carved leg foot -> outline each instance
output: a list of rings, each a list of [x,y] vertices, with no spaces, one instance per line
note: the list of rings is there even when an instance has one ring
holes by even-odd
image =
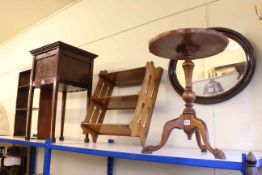
[[[56,138],[54,137],[51,138],[51,139],[54,144],[56,142]]]
[[[64,137],[62,136],[60,136],[59,139],[60,141],[64,141]]]
[[[143,148],[142,153],[146,153],[150,154],[154,151],[156,151],[163,147],[167,141],[170,134],[172,130],[176,128],[179,129],[183,129],[183,118],[182,116],[178,118],[173,120],[168,121],[164,126],[162,135],[161,140],[159,144],[155,146],[149,145],[151,146],[147,146]]]
[[[197,143],[202,152],[206,152],[207,150],[206,146],[204,145],[202,145],[201,141],[201,137],[199,131],[197,130],[195,131]]]
[[[193,120],[193,122],[192,122],[194,126],[195,127],[197,128],[201,135],[204,143],[206,147],[208,150],[209,151],[213,154],[216,159],[226,159],[226,157],[223,151],[222,151],[218,149],[213,149],[210,144],[208,132],[207,127],[204,121],[200,119],[196,118],[192,118]]]
[[[215,148],[213,153],[215,158],[218,159],[226,159],[226,155],[225,154],[222,150]]]

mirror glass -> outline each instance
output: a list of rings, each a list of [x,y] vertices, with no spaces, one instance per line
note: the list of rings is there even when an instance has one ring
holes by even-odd
[[[195,64],[193,75],[193,89],[197,96],[213,96],[227,91],[236,85],[240,81],[244,74],[246,70],[247,61],[245,53],[241,46],[234,40],[230,39],[230,41],[225,51],[217,55],[203,59],[199,59],[193,60]],[[176,70],[178,80],[182,87],[185,87],[185,81],[184,72],[182,66],[183,61],[179,60],[177,63]]]
[[[253,75],[255,68],[255,54],[251,45],[247,39],[239,33],[233,30],[225,28],[211,28],[220,32],[221,32],[228,37],[229,41],[230,41],[226,49],[221,53],[211,57],[201,59],[197,59],[193,60],[195,65],[193,73],[193,89],[196,94],[196,103],[208,104],[217,103],[223,101],[232,97],[242,90],[249,82]],[[177,60],[175,59],[170,61],[169,68],[168,72],[171,83],[174,88],[181,96],[184,91],[185,81],[184,72],[182,66],[184,60]]]

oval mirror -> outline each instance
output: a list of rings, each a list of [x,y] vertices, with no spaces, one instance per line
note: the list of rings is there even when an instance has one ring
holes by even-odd
[[[193,89],[196,94],[196,98],[195,103],[206,104],[211,104],[221,102],[228,99],[232,97],[242,90],[250,81],[253,75],[255,68],[256,63],[254,50],[248,40],[243,36],[239,33],[233,30],[225,28],[210,28],[221,32],[228,37],[230,41],[226,49],[221,53],[212,57],[212,59],[207,58],[194,60],[195,65],[194,69],[193,78]],[[183,61],[174,59],[170,61],[169,66],[168,72],[170,81],[173,87],[181,96],[184,91],[185,81],[184,73],[182,66]]]

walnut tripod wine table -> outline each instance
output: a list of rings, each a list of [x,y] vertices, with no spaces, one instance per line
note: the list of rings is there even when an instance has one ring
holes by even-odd
[[[167,32],[160,34],[152,39],[149,43],[149,49],[154,55],[170,59],[175,59],[184,60],[183,67],[185,75],[185,79],[186,85],[185,90],[183,94],[183,99],[185,102],[185,108],[181,116],[175,119],[168,121],[164,126],[161,141],[158,145],[154,146],[149,146],[145,147],[142,151],[144,153],[151,153],[163,147],[167,141],[170,134],[173,129],[182,129],[187,134],[189,141],[195,132],[198,146],[204,152],[208,150],[218,159],[226,159],[225,154],[221,150],[212,148],[210,144],[209,139],[207,127],[204,121],[196,117],[196,113],[193,107],[193,103],[196,97],[196,96],[192,89],[192,79],[194,64],[192,61],[194,59],[198,59],[207,57],[215,55],[223,51],[226,47],[228,43],[228,39],[223,34],[216,31],[210,29],[192,28],[188,28],[186,29],[181,29]],[[203,145],[201,142],[201,136],[204,143]]]

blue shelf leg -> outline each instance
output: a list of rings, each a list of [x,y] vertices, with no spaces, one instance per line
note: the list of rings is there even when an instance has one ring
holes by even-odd
[[[32,175],[35,175],[36,163],[36,147],[32,146],[30,148],[30,173],[28,174]]]
[[[51,139],[47,139],[45,142],[44,155],[44,164],[43,171],[43,175],[50,175],[51,158],[51,149],[50,144],[52,143]]]
[[[241,171],[242,175],[246,175],[246,159],[247,155],[246,154],[242,154],[242,167]]]
[[[107,175],[113,175],[113,173],[114,159],[112,157],[108,157],[107,164]]]

